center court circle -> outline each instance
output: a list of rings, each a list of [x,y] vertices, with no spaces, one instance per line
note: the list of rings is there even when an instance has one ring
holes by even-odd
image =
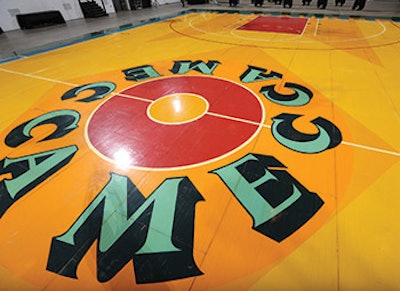
[[[147,113],[150,119],[157,122],[164,124],[180,124],[190,122],[200,118],[207,113],[209,106],[208,101],[202,97],[194,94],[182,93],[175,93],[158,99],[152,102],[148,108]]]
[[[115,163],[123,156],[124,164],[131,167],[167,169],[193,166],[213,161],[241,148],[257,135],[264,121],[264,112],[262,104],[255,94],[241,85],[228,80],[210,76],[175,76],[156,79],[138,84],[119,93],[104,102],[94,111],[87,124],[86,131],[87,140],[94,151],[105,159]]]

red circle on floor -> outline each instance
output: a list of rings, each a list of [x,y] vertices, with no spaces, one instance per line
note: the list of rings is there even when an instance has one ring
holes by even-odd
[[[162,78],[141,83],[123,91],[107,100],[97,108],[91,117],[86,128],[88,140],[94,150],[107,159],[132,167],[157,168],[169,168],[193,166],[213,160],[224,156],[246,144],[255,136],[261,127],[264,120],[264,111],[261,103],[253,93],[244,87],[228,80],[207,76],[176,76]],[[191,122],[163,124],[154,120],[148,116],[148,109],[152,103],[160,98],[178,93],[199,95],[208,102],[207,112]]]

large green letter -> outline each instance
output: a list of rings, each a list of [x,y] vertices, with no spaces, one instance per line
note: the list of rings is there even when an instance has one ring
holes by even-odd
[[[22,197],[30,191],[64,166],[70,161],[78,149],[75,145],[67,147],[31,155],[13,159],[7,158],[0,161],[0,174],[11,173],[13,178],[0,181],[0,217],[4,214],[11,205],[17,200]]]
[[[302,115],[283,113],[272,118],[273,122],[271,129],[274,138],[281,144],[289,149],[303,153],[312,154],[321,152],[335,147],[341,143],[342,137],[340,130],[331,122],[323,118],[319,117],[311,121],[315,126],[319,133],[309,134],[298,131],[293,126],[294,121]]]
[[[16,147],[32,139],[31,132],[34,128],[42,125],[53,124],[57,127],[55,130],[45,138],[39,141],[40,142],[60,138],[66,135],[77,128],[78,128],[78,123],[80,119],[80,113],[74,110],[57,110],[55,111],[49,112],[34,118],[28,121],[23,123],[15,128],[6,136],[5,141],[6,145],[10,147]]]
[[[248,65],[248,69],[240,76],[240,80],[244,83],[249,83],[258,81],[262,81],[282,78],[282,74],[272,71],[270,73],[266,74],[266,69]]]
[[[64,276],[75,278],[78,265],[94,241],[98,238],[98,280],[104,282],[112,279],[121,268],[133,258],[136,278],[137,283],[158,282],[200,275],[202,274],[194,262],[193,253],[193,236],[195,204],[203,198],[187,177],[167,179],[146,199],[126,176],[111,173],[111,178],[109,182],[74,223],[68,231],[62,235],[53,238],[47,268],[48,270]]]
[[[170,71],[175,74],[184,74],[190,71],[190,70],[194,70],[203,74],[206,74],[211,75],[215,69],[220,63],[219,61],[209,61],[206,63],[200,60],[194,61],[185,60],[183,61],[174,61],[174,65],[172,69]]]
[[[278,93],[275,89],[277,85],[270,85],[262,87],[260,91],[264,96],[274,103],[286,106],[302,106],[308,104],[313,96],[313,94],[310,90],[303,86],[293,83],[285,83],[283,87],[288,88],[294,91],[292,94],[284,94]]]
[[[160,75],[152,66],[148,65],[143,65],[145,66],[142,66],[126,69],[122,71],[125,75],[125,79],[129,81],[140,81],[160,76]]]
[[[298,229],[310,219],[317,211],[322,206],[323,202],[318,195],[309,191],[284,170],[285,166],[273,157],[254,154],[249,154],[244,157],[231,164],[227,165],[211,172],[218,175],[228,187],[234,195],[253,218],[253,229],[279,242],[286,238]]]
[[[63,100],[67,100],[73,98],[75,98],[82,92],[90,90],[94,92],[91,96],[76,100],[78,101],[76,102],[86,102],[86,103],[102,99],[109,94],[114,90],[115,90],[116,86],[114,83],[110,82],[99,82],[97,83],[93,83],[80,86],[72,89],[63,94],[64,95],[60,98]]]

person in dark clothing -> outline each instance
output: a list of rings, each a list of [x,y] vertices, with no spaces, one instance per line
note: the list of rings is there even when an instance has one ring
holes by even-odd
[[[329,1],[325,0],[318,0],[317,4],[317,8],[322,9],[326,9],[327,3]]]
[[[229,0],[229,6],[233,7],[231,6],[237,6],[238,2],[238,0]]]
[[[262,7],[262,6],[264,2],[264,0],[255,0],[254,3],[255,6],[258,7],[256,6]]]
[[[355,0],[354,4],[353,5],[352,10],[356,10],[360,11],[361,10],[365,7],[366,1],[367,0]]]
[[[345,1],[346,0],[335,0],[335,6],[341,6],[342,7],[344,5]]]
[[[293,0],[283,0],[283,7],[286,8],[286,7],[291,8],[293,4]]]
[[[311,2],[311,0],[302,0],[303,7],[305,5],[309,6]]]

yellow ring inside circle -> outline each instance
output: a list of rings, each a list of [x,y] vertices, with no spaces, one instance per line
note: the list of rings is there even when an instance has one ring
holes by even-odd
[[[166,124],[178,124],[187,123],[196,120],[200,118],[208,112],[209,104],[206,99],[199,95],[190,93],[174,93],[160,98],[151,103],[147,111],[148,116],[154,121],[159,123]]]

